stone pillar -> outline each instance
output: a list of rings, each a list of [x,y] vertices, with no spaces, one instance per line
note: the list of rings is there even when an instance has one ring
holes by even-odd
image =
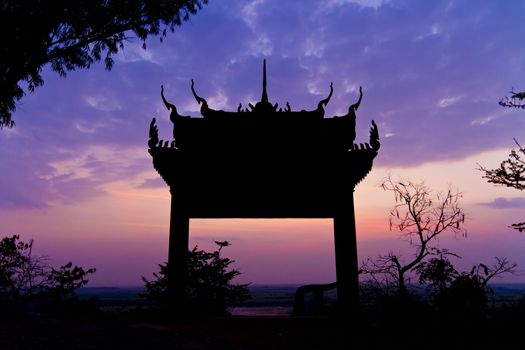
[[[353,190],[349,195],[345,204],[336,213],[333,220],[334,224],[334,237],[335,249],[336,271],[337,285],[338,305],[339,313],[346,316],[359,310],[359,294],[358,263],[355,220],[353,196]]]
[[[185,299],[186,278],[189,237],[189,216],[182,202],[181,198],[176,195],[175,191],[171,190],[171,206],[170,227],[169,242],[168,265],[168,284],[169,302],[170,306],[176,311],[184,312],[184,307],[186,306]]]

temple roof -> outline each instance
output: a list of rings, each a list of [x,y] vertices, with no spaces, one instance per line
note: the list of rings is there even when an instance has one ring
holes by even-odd
[[[162,87],[161,96],[170,113],[173,129],[174,140],[159,140],[155,118],[150,125],[149,152],[152,156],[154,166],[176,196],[178,203],[183,203],[190,217],[331,217],[347,209],[354,188],[369,172],[380,147],[377,125],[372,121],[368,143],[354,144],[355,136],[356,112],[361,102],[363,94],[361,89],[358,101],[350,106],[347,115],[324,119],[324,109],[334,91],[331,83],[329,96],[319,102],[317,109],[310,111],[292,111],[288,103],[285,109],[279,108],[277,104],[270,103],[267,89],[266,62],[264,62],[261,100],[245,109],[240,106],[237,111],[223,111],[210,108],[206,100],[197,94],[193,80],[191,88],[194,96],[201,107],[202,118],[181,116],[174,105],[166,101]]]
[[[173,123],[173,135],[175,140],[171,143],[173,147],[189,152],[205,153],[223,151],[234,154],[249,152],[253,154],[268,154],[274,152],[292,152],[299,150],[318,153],[341,152],[360,148],[353,143],[355,139],[356,112],[360,105],[363,95],[361,87],[358,100],[349,107],[346,115],[324,118],[325,108],[333,93],[333,86],[331,82],[328,97],[318,102],[317,109],[293,111],[287,101],[285,109],[268,101],[266,60],[263,60],[262,99],[254,105],[248,103],[248,108],[242,108],[241,103],[236,111],[217,110],[210,107],[206,99],[198,95],[195,86],[195,82],[191,80],[191,90],[196,100],[201,106],[200,111],[203,118],[197,118],[179,115],[176,106],[165,99],[163,86],[161,89],[161,97],[166,107],[170,112],[170,119]],[[379,149],[379,137],[371,137],[370,144],[364,144],[361,148]],[[371,135],[378,135],[377,126],[373,123]],[[150,146],[159,140],[150,136]]]
[[[206,99],[198,95],[195,88],[195,83],[193,79],[191,81],[191,90],[196,100],[201,106],[200,112],[204,118],[225,117],[234,117],[239,114],[246,116],[246,113],[256,116],[263,116],[269,118],[277,113],[287,115],[296,114],[300,114],[306,117],[308,115],[312,117],[323,118],[325,112],[324,107],[328,104],[333,93],[333,84],[330,82],[330,90],[328,96],[319,102],[316,109],[308,111],[304,110],[297,111],[293,111],[287,101],[285,108],[279,107],[278,103],[273,104],[269,102],[267,87],[266,60],[263,60],[263,79],[261,100],[254,105],[248,102],[248,108],[243,108],[242,103],[240,103],[236,111],[232,111],[216,110],[210,107]],[[162,98],[166,106],[172,113],[171,118],[172,122],[176,118],[184,116],[179,115],[174,105],[168,102],[164,96],[164,90],[162,87],[161,92]],[[352,105],[349,109],[347,116],[352,117],[359,106],[362,96],[362,92],[360,89],[360,96],[358,102]]]

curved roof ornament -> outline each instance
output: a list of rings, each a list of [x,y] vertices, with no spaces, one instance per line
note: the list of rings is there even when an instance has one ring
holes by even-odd
[[[163,101],[163,102],[168,110],[172,110],[170,111],[176,110],[176,107],[172,104],[167,101],[164,95],[164,88],[162,84],[161,86],[161,97]]]
[[[167,100],[164,95],[164,88],[162,84],[161,87],[161,97],[166,108],[171,111],[170,115],[170,119],[173,123],[178,118],[187,118],[190,116],[183,116],[179,114],[176,108],[176,106],[169,102]]]
[[[362,88],[361,85],[359,89],[360,95],[356,103],[352,104],[348,109],[348,113],[343,116],[334,116],[337,118],[353,118],[354,121],[356,118],[356,112],[359,107],[362,100],[363,94]]]
[[[261,96],[261,100],[254,105],[248,102],[248,108],[242,109],[241,103],[237,108],[237,112],[226,112],[222,110],[217,110],[210,108],[207,101],[196,93],[195,88],[195,82],[191,79],[191,91],[196,100],[201,106],[200,112],[203,117],[210,117],[232,115],[243,112],[250,112],[260,116],[270,116],[278,112],[299,113],[306,114],[322,118],[325,112],[324,108],[328,103],[332,97],[334,90],[333,82],[330,83],[330,92],[326,98],[320,101],[317,105],[317,109],[309,111],[302,110],[300,111],[292,111],[288,102],[286,104],[286,108],[279,109],[279,103],[271,104],[268,97],[266,69],[266,58],[263,61],[263,83]],[[360,89],[361,94],[358,101],[350,107],[347,115],[355,115],[355,111],[358,108],[363,96],[361,88]],[[164,103],[168,109],[174,110],[175,106],[166,101],[163,96]]]
[[[210,110],[210,109],[206,100],[203,98],[197,95],[197,94],[194,87],[194,81],[195,80],[191,79],[191,90],[193,94],[193,95],[198,103],[201,104],[201,113],[204,117]]]
[[[360,95],[358,101],[354,104],[349,107],[349,113],[351,109],[352,111],[353,109],[354,113],[356,112],[359,107],[363,96],[362,87],[361,85],[359,89]]]
[[[312,110],[307,110],[293,111],[287,101],[285,107],[279,109],[278,103],[273,104],[269,102],[267,87],[267,81],[266,58],[263,61],[263,76],[261,100],[255,104],[248,103],[248,108],[243,109],[240,103],[236,111],[231,111],[217,110],[210,108],[206,99],[198,95],[195,89],[195,82],[191,78],[191,90],[194,97],[201,106],[200,111],[201,115],[206,118],[236,118],[242,113],[247,113],[252,114],[255,118],[266,117],[273,118],[277,116],[277,113],[286,113],[291,117],[295,118],[300,115],[304,118],[323,118],[325,113],[324,109],[330,101],[334,90],[332,81],[330,84],[330,90],[328,96],[324,99],[319,101],[316,109]],[[356,116],[356,112],[360,105],[363,95],[362,87],[360,85],[359,92],[360,94],[358,100],[348,108],[348,113],[341,117],[353,119],[355,120]],[[161,97],[167,109],[171,111],[170,119],[173,121],[179,117],[185,117],[178,114],[174,105],[168,102],[165,98],[163,92],[163,87],[161,87]]]
[[[322,112],[324,116],[324,107],[327,105],[331,98],[333,93],[333,82],[331,82],[330,85],[330,92],[327,98],[322,100],[318,103],[318,107],[317,109],[318,111],[322,111]]]
[[[373,119],[371,123],[372,124],[369,135],[369,141],[370,145],[374,151],[378,151],[380,147],[379,133],[377,125]]]

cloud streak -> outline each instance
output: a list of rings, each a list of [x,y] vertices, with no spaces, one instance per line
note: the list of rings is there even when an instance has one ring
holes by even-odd
[[[525,198],[507,198],[499,197],[490,202],[480,203],[480,205],[488,206],[493,208],[500,209],[522,208],[525,208]]]

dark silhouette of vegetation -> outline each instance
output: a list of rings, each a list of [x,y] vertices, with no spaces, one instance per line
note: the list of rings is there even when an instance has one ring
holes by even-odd
[[[69,303],[75,299],[75,290],[86,285],[88,281],[87,276],[97,271],[93,268],[86,270],[69,262],[57,269],[50,267],[47,263],[45,258],[40,256],[33,256],[32,252],[33,244],[32,240],[28,242],[21,241],[17,234],[0,240],[0,307],[7,313],[14,311],[18,312],[25,309],[30,305],[50,311],[64,303]]]
[[[515,273],[517,264],[509,262],[506,258],[496,257],[495,263],[490,266],[481,263],[476,265],[468,272],[459,272],[448,258],[462,258],[446,249],[437,248],[434,244],[442,233],[449,232],[465,236],[466,232],[464,227],[465,215],[459,204],[461,193],[452,190],[432,196],[431,191],[422,183],[414,183],[410,181],[393,181],[390,177],[382,182],[382,189],[393,192],[396,204],[390,212],[390,230],[394,229],[406,238],[415,251],[411,258],[405,259],[391,252],[386,255],[380,255],[376,260],[368,259],[362,266],[362,271],[368,278],[363,292],[380,304],[404,307],[415,300],[414,295],[408,288],[411,277],[428,290],[430,304],[420,301],[418,312],[427,305],[433,305],[440,311],[450,311],[467,315],[476,315],[487,306],[488,296],[492,292],[487,283],[496,277],[508,273]]]
[[[483,177],[490,183],[507,187],[514,188],[521,191],[525,189],[525,150],[515,138],[514,140],[519,149],[512,149],[508,158],[501,162],[500,167],[495,169],[488,169],[478,164],[479,169],[485,173]],[[510,225],[512,228],[522,232],[525,230],[525,222],[521,222]]]
[[[474,312],[478,312],[487,305],[488,296],[492,291],[488,284],[492,279],[503,274],[510,273],[515,273],[517,264],[509,262],[506,258],[495,258],[496,262],[492,266],[488,266],[482,263],[476,265],[468,272],[458,272],[448,258],[448,256],[460,257],[458,255],[445,251],[441,251],[437,256],[421,263],[416,269],[416,272],[419,276],[419,283],[426,286],[430,292],[430,296],[435,306],[442,310],[452,310],[470,313]]]
[[[524,104],[525,96],[525,92],[516,92],[512,88],[510,92],[512,96],[508,97],[508,96],[501,99],[498,103],[500,105],[504,107],[510,108],[514,108],[525,109],[525,102]]]
[[[221,256],[222,249],[230,245],[227,241],[220,242],[216,241],[218,248],[210,253],[200,249],[196,246],[188,252],[187,275],[187,285],[186,294],[190,313],[198,315],[226,315],[226,305],[250,299],[248,284],[232,284],[233,279],[241,273],[237,270],[228,268],[235,261]],[[167,279],[168,273],[168,264],[159,264],[160,272],[152,274],[156,278],[150,281],[143,277],[146,289],[144,297],[156,302],[165,309],[169,304],[168,283]]]
[[[415,250],[414,255],[409,258],[404,258],[391,252],[385,255],[380,255],[376,260],[368,259],[361,267],[362,272],[370,277],[375,283],[392,285],[398,290],[400,298],[405,300],[408,296],[407,285],[408,275],[416,270],[425,259],[435,253],[436,249],[432,245],[439,236],[447,231],[457,235],[465,235],[466,231],[463,226],[465,219],[465,213],[459,205],[459,201],[462,196],[460,192],[450,190],[432,196],[430,189],[422,183],[415,183],[411,181],[394,181],[389,177],[382,182],[381,187],[385,190],[393,193],[396,204],[390,212],[390,230],[397,230],[402,237],[406,238]]]
[[[32,257],[32,251],[33,241],[27,242],[20,241],[18,235],[3,238],[0,242],[0,303],[7,304],[25,299],[41,289],[46,278],[46,266],[42,257]]]
[[[173,31],[205,4],[208,0],[170,0],[166,1],[148,0],[103,0],[81,1],[25,1],[5,0],[0,5],[0,32],[5,33],[0,50],[0,127],[12,127],[14,123],[11,117],[16,108],[16,104],[25,94],[23,86],[26,85],[27,91],[32,92],[44,83],[41,73],[43,68],[47,64],[61,76],[66,76],[66,72],[90,67],[93,63],[103,60],[106,68],[111,69],[114,63],[113,56],[134,36],[141,40],[146,49],[146,39],[151,35],[159,35],[161,42],[169,30]]]
[[[459,257],[459,256],[446,250],[439,250],[435,256],[426,261],[421,262],[416,268],[415,270],[419,277],[419,283],[427,286],[427,288],[431,293],[431,298],[444,293],[457,276],[458,272],[448,258],[450,256]]]

